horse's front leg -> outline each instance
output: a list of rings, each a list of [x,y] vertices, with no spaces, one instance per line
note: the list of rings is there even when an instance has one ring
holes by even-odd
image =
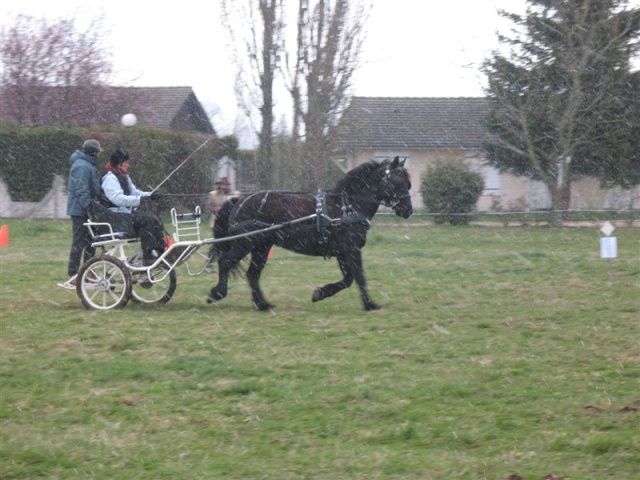
[[[247,271],[247,279],[251,290],[252,300],[254,305],[258,310],[263,311],[273,310],[275,307],[266,300],[260,288],[259,281],[261,273],[265,266],[268,258],[268,254],[272,244],[263,245],[257,246],[252,249],[250,265]]]
[[[360,297],[365,310],[379,310],[380,306],[369,298],[369,294],[367,291],[367,281],[362,264],[362,251],[358,248],[351,256],[351,263],[353,275],[360,290]]]
[[[334,295],[344,289],[349,287],[352,284],[354,277],[347,265],[343,256],[338,256],[337,258],[340,269],[343,275],[343,279],[341,281],[325,285],[321,287],[317,287],[312,294],[312,301],[317,302]]]
[[[361,250],[358,249],[349,254],[349,265],[359,288],[364,309],[368,311],[381,309],[381,307],[371,300],[368,294],[366,286],[366,279],[362,263],[362,257]]]

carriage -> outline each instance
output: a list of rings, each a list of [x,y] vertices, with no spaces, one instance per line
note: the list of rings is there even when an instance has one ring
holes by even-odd
[[[171,210],[171,222],[174,230],[167,249],[150,265],[144,265],[141,251],[137,249],[139,239],[133,238],[112,222],[101,220],[98,215],[91,216],[86,225],[93,239],[92,246],[102,252],[81,265],[75,280],[75,290],[87,309],[106,310],[124,307],[129,301],[151,304],[163,304],[171,299],[177,287],[177,267],[186,264],[189,275],[199,275],[211,261],[218,263],[218,281],[207,297],[208,303],[217,303],[226,296],[228,277],[250,253],[249,267],[246,274],[251,290],[253,304],[259,310],[271,310],[275,307],[265,299],[259,285],[259,279],[273,244],[301,254],[336,258],[343,277],[340,281],[316,288],[311,296],[314,302],[327,298],[350,286],[355,281],[359,288],[365,311],[380,308],[368,296],[361,254],[372,219],[381,204],[388,206],[399,216],[407,218],[413,213],[409,191],[411,183],[403,162],[396,156],[393,161],[369,162],[353,169],[332,189],[315,194],[274,191],[254,192],[230,199],[222,207],[214,224],[214,237],[202,239],[200,226],[202,214],[199,207],[188,213],[178,213],[175,208]],[[195,268],[187,261],[195,255],[201,257]],[[204,244],[212,247],[207,255],[198,251]]]
[[[171,210],[171,220],[174,231],[171,237],[167,238],[168,248],[155,261],[152,265],[144,265],[138,238],[131,235],[128,229],[118,222],[94,213],[101,207],[94,205],[93,211],[85,225],[89,230],[96,255],[81,266],[72,284],[59,284],[64,288],[75,288],[82,303],[87,309],[107,310],[125,307],[130,300],[138,303],[153,304],[162,304],[170,301],[177,286],[177,277],[176,268],[198,252],[199,247],[204,244],[200,230],[201,212],[199,207],[188,213],[178,213],[175,208]],[[199,274],[204,268],[206,260],[202,260],[202,268],[196,272],[187,264],[189,274]]]

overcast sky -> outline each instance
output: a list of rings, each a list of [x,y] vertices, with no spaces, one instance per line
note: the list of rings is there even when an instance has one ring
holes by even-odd
[[[161,3],[114,0],[4,0],[0,5],[0,23],[7,24],[15,13],[23,13],[54,18],[76,17],[78,30],[84,30],[90,19],[104,15],[106,39],[112,52],[112,61],[117,73],[116,80],[122,84],[142,86],[191,86],[207,110],[217,110],[213,125],[220,134],[232,133],[236,112],[236,102],[233,89],[235,72],[230,60],[220,20],[218,0],[185,0]],[[363,65],[354,78],[354,94],[361,96],[482,96],[484,80],[479,72],[479,64],[498,46],[496,31],[506,32],[508,25],[497,14],[498,9],[521,13],[525,10],[525,0],[461,0],[446,2],[439,0],[374,0],[372,13],[368,22]],[[640,0],[633,0],[632,4],[638,5]]]

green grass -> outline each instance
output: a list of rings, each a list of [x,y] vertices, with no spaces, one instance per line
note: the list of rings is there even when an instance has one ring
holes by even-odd
[[[300,256],[276,248],[261,282],[267,299],[278,306],[274,314],[253,311],[245,279],[232,279],[229,296],[215,307],[203,301],[215,277],[209,274],[190,276],[180,267],[176,295],[162,307],[129,304],[124,310],[106,312],[86,311],[75,293],[54,286],[65,277],[70,235],[69,221],[0,220],[10,225],[10,247],[0,248],[1,302],[0,479],[104,479],[269,479],[504,479],[516,473],[528,480],[554,474],[567,479],[634,479],[640,469],[640,231],[636,228],[617,228],[619,257],[613,261],[611,282],[606,261],[599,258],[599,229],[504,228],[373,225],[363,254],[372,298],[385,307],[379,312],[364,312],[355,286],[321,303],[310,302],[313,287],[338,279],[336,261]]]

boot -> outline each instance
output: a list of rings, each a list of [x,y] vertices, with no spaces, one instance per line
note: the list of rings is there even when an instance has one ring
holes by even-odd
[[[145,250],[143,253],[143,266],[150,266],[154,264],[158,257],[158,256],[155,250],[151,249],[149,250]]]

